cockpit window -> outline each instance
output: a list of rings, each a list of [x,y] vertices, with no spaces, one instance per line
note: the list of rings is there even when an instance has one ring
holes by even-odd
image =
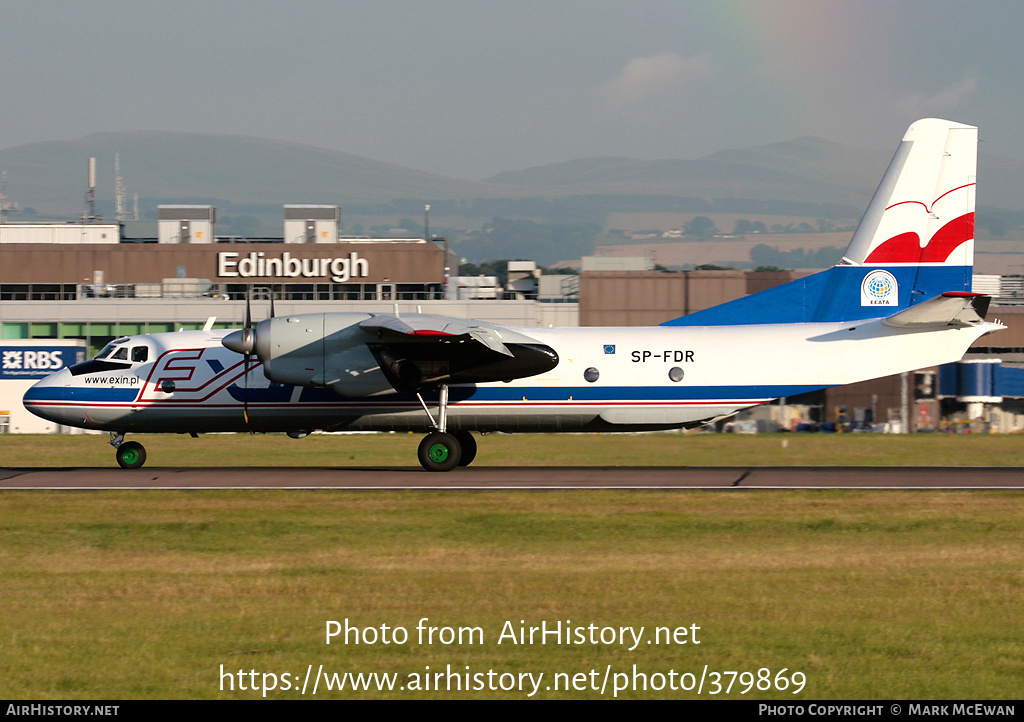
[[[124,346],[117,348],[114,352],[110,357],[111,360],[127,360],[128,356],[128,348]]]
[[[113,343],[109,343],[96,355],[95,359],[99,360],[105,358],[111,354],[115,347]]]
[[[131,348],[131,362],[145,362],[148,358],[148,347],[144,346],[136,346]]]

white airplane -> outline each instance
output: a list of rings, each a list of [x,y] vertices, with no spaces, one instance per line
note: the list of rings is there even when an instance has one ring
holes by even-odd
[[[427,432],[419,448],[419,461],[427,470],[444,471],[473,461],[477,448],[472,432],[556,432],[653,430],[695,426],[777,398],[959,360],[975,339],[1004,327],[984,320],[990,297],[971,293],[977,140],[976,127],[926,118],[908,128],[840,263],[824,272],[652,327],[596,328],[508,328],[485,322],[434,315],[331,312],[271,317],[252,327],[248,306],[244,328],[230,332],[209,330],[117,338],[89,361],[59,371],[35,384],[23,397],[31,412],[60,424],[109,431],[121,467],[141,468],[147,456],[141,444],[124,440],[125,433],[286,432],[297,439],[315,430],[395,430]]]

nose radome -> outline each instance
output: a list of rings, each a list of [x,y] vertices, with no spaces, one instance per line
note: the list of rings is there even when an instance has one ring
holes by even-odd
[[[70,371],[66,368],[49,375],[40,380],[28,389],[23,395],[22,402],[26,409],[35,415],[50,421],[63,423],[64,415],[60,407],[48,405],[43,402],[54,402],[67,401],[69,397],[67,384],[71,376]]]
[[[60,370],[52,373],[38,381],[25,392],[23,399],[42,399],[46,389],[63,388],[68,384],[71,374],[69,368],[64,368]],[[52,396],[47,395],[48,398]]]

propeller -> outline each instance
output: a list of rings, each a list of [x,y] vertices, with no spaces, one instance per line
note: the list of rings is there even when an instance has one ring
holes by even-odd
[[[243,329],[244,361],[243,415],[246,425],[249,423],[247,409],[248,411],[248,386],[249,366],[251,355],[255,340],[255,332],[252,327],[251,316],[251,286],[247,284],[246,291],[246,297],[245,318]]]
[[[222,339],[222,345],[231,350],[244,356],[244,367],[245,379],[243,383],[243,414],[247,425],[248,423],[248,377],[251,357],[255,349],[257,332],[252,323],[251,302],[251,286],[247,285],[245,299],[246,303],[244,324],[242,329],[232,332]],[[274,292],[273,288],[270,297],[270,317],[275,318]]]

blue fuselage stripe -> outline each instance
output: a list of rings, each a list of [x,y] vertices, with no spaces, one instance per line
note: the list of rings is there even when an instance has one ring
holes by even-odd
[[[450,388],[450,402],[471,401],[475,403],[544,402],[564,402],[615,403],[632,402],[757,401],[785,396],[793,396],[818,389],[823,386],[793,385],[739,385],[733,386],[681,387],[504,387],[490,386],[470,387],[454,386]],[[62,402],[66,404],[114,404],[134,402],[139,389],[84,388],[80,387],[35,387],[26,392],[23,402]],[[347,403],[358,404],[416,403],[415,396],[410,394],[391,394],[367,398],[349,399],[340,396],[329,388],[302,388],[297,404]],[[171,397],[166,400],[138,402],[140,406],[159,406],[176,401]],[[435,394],[423,394],[429,402],[437,399]]]
[[[23,402],[46,401],[121,403],[134,401],[139,392],[138,388],[70,387],[45,387],[35,386],[26,391],[23,398]]]

